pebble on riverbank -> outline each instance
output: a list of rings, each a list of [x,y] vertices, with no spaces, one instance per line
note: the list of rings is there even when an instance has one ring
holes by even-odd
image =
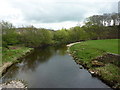
[[[11,81],[6,83],[0,84],[0,87],[3,88],[27,88],[24,83],[19,80],[17,81],[13,80]]]
[[[98,67],[106,65],[105,64],[96,60],[92,61],[91,63],[93,67]]]

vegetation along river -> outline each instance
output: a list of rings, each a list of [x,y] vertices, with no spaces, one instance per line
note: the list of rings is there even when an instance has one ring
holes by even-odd
[[[11,67],[10,68],[6,74],[2,77],[3,82],[7,81],[8,80],[12,80],[16,79],[25,80],[28,84],[28,88],[111,88],[105,84],[98,79],[94,77],[92,77],[90,73],[85,69],[81,69],[79,68],[83,66],[81,66],[75,63],[75,62],[72,57],[73,56],[68,55],[67,51],[67,47],[66,46],[63,46],[59,47],[49,47],[40,49],[40,48],[35,49],[32,53],[21,60],[21,62],[16,64]]]

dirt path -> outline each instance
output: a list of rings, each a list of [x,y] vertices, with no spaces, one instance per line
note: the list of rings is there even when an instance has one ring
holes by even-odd
[[[78,43],[82,43],[80,42],[74,42],[76,43],[71,43],[67,45],[67,47],[71,47],[73,45]]]

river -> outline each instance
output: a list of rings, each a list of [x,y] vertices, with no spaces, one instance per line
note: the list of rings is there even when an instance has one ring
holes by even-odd
[[[21,62],[16,64],[11,67],[10,68],[6,74],[2,77],[2,81],[4,82],[10,80],[18,79],[23,80],[27,83],[29,88],[111,88],[105,84],[98,79],[99,78],[92,77],[90,73],[85,69],[80,69],[81,66],[75,63],[75,62],[72,57],[73,56],[68,55],[66,46],[62,46],[60,47],[53,47],[41,48],[43,49],[38,48],[36,49],[24,58],[23,58]]]

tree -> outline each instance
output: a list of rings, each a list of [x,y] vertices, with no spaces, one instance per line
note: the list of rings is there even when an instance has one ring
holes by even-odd
[[[0,23],[2,27],[2,38],[3,44],[2,42],[3,47],[7,47],[9,45],[14,45],[19,43],[18,37],[20,36],[16,33],[15,29],[16,30],[15,28],[11,23],[2,21],[1,23],[0,21]]]

